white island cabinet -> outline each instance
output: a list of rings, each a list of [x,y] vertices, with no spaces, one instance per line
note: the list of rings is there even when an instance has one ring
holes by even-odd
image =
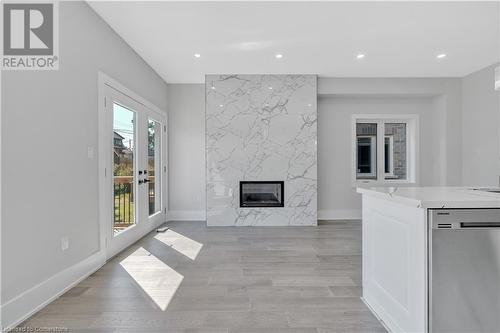
[[[363,300],[391,332],[428,332],[428,311],[429,307],[428,294],[428,215],[430,209],[475,208],[500,208],[500,195],[465,188],[447,187],[395,187],[361,188],[356,191],[362,194],[362,232]]]

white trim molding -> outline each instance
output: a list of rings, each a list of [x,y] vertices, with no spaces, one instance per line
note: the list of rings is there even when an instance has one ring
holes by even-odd
[[[15,327],[53,301],[103,266],[105,263],[105,257],[104,252],[100,251],[72,266],[60,272],[8,301],[3,304],[1,308],[3,324],[3,329],[7,330]]]
[[[205,221],[206,219],[206,212],[203,210],[192,211],[180,210],[174,210],[172,211],[168,211],[167,218],[168,221]]]
[[[98,82],[108,86],[127,96],[145,107],[150,110],[158,113],[163,116],[165,116],[168,114],[166,112],[138,94],[131,90],[121,83],[99,70],[98,75]]]
[[[380,186],[393,186],[418,185],[420,180],[419,167],[420,138],[419,137],[419,114],[353,114],[351,117],[351,183],[353,188],[361,185]],[[384,150],[385,144],[385,135],[377,135],[377,154],[376,158],[377,164],[377,170],[376,179],[357,179],[357,123],[372,123],[377,124],[377,133],[385,133],[384,125],[388,123],[406,123],[406,129],[407,175],[407,179],[386,179]]]
[[[357,150],[356,154],[359,155],[359,150],[361,146],[366,146],[370,147],[370,169],[371,169],[369,173],[362,173],[356,166],[356,175],[357,179],[368,179],[377,177],[376,171],[375,173],[377,161],[376,151],[375,147],[377,146],[377,140],[376,135],[356,135],[356,145]],[[362,143],[360,139],[369,139],[368,145],[366,142]]]

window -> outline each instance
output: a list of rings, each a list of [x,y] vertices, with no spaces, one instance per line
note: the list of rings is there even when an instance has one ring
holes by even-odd
[[[415,163],[418,143],[417,138],[418,115],[355,115],[353,118],[353,178],[354,182],[416,182],[416,176]]]
[[[394,136],[392,135],[387,135],[385,136],[384,149],[385,169],[385,173],[386,177],[391,177],[394,173],[394,166],[393,162],[394,150]]]
[[[376,179],[376,136],[357,136],[357,179]]]

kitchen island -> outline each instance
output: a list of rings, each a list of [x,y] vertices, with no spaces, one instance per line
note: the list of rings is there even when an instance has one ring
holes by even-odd
[[[359,187],[357,192],[362,194],[363,272],[363,300],[391,332],[428,332],[430,311],[429,292],[429,230],[431,212],[439,209],[439,214],[450,214],[445,210],[461,209],[500,208],[500,194],[467,188],[447,187],[393,187],[365,188]],[[494,214],[500,213],[500,210],[493,210]]]

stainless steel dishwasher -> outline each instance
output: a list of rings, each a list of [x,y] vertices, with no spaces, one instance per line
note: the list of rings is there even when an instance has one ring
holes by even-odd
[[[441,209],[430,211],[429,216],[429,331],[433,333],[448,332],[452,333],[462,332],[466,333],[481,332],[495,333],[500,332],[500,209]]]

